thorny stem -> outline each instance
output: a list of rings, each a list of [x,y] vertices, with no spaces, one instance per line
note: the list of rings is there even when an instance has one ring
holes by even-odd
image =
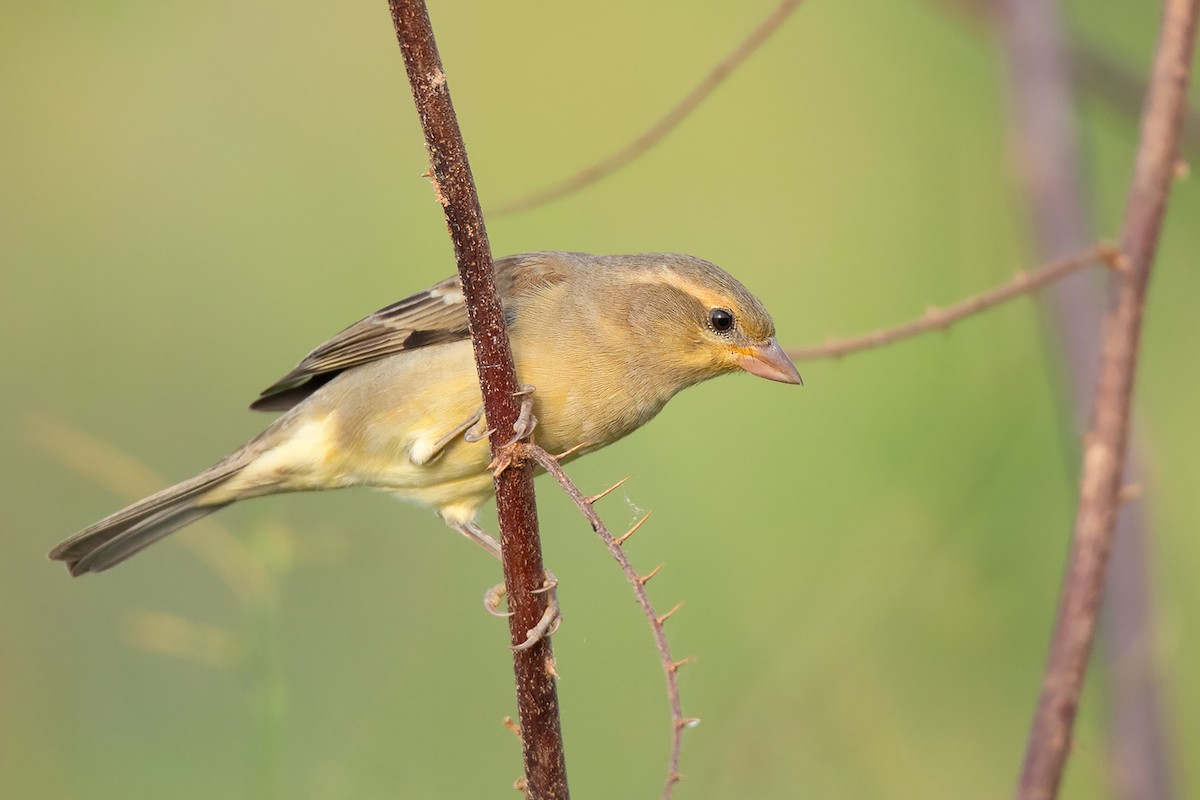
[[[486,417],[494,432],[490,438],[493,458],[499,455],[501,444],[511,438],[520,410],[514,362],[496,286],[490,246],[464,144],[424,0],[389,0],[390,11],[426,139],[436,197],[444,209],[462,282]],[[494,472],[505,581],[510,611],[510,633],[514,646],[524,641],[528,631],[536,626],[546,609],[547,595],[537,591],[543,586],[544,572],[533,487],[532,465],[514,462],[509,468]],[[550,641],[547,635],[530,647],[513,653],[527,797],[533,800],[564,800],[569,796]]]
[[[1146,293],[1176,164],[1200,6],[1200,0],[1166,0],[1150,88],[1143,113],[1139,143],[1120,244],[1124,264],[1117,287],[1115,302],[1107,323],[1101,372],[1097,389],[1093,423],[1085,439],[1078,511],[1059,609],[1042,687],[1030,733],[1016,796],[1021,800],[1051,800],[1056,797],[1071,744],[1072,732],[1092,644],[1119,505],[1131,416],[1132,397]]]
[[[638,522],[631,531],[618,538],[613,536],[594,509],[594,503],[607,494],[611,489],[591,497],[586,497],[566,474],[556,458],[540,447],[527,444],[522,446],[523,453],[547,471],[559,484],[574,502],[607,547],[632,586],[637,600],[651,628],[665,675],[672,727],[671,747],[666,781],[662,793],[663,800],[669,800],[682,775],[679,771],[683,729],[699,722],[683,716],[677,677],[678,668],[687,661],[674,661],[663,624],[678,609],[678,605],[664,615],[658,615],[651,602],[645,587],[648,578],[638,574],[622,548],[622,543],[644,520]]]

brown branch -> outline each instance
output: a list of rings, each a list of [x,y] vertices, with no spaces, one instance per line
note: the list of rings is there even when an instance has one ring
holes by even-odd
[[[727,57],[720,62],[680,101],[657,121],[635,139],[617,151],[557,183],[539,190],[507,200],[487,210],[493,218],[532,209],[576,192],[620,169],[647,151],[665,137],[713,92],[717,86],[764,44],[800,4],[803,0],[783,0]]]
[[[1005,51],[1009,78],[1009,110],[1019,186],[1024,196],[1039,258],[1048,259],[1074,250],[1091,239],[1079,172],[1079,148],[1073,92],[1077,85],[1099,91],[1136,116],[1146,89],[1146,81],[1083,42],[1068,43],[1055,0],[1002,0],[994,4],[998,32]],[[1109,699],[1111,772],[1119,795],[1129,800],[1168,800],[1174,795],[1166,724],[1154,655],[1154,627],[1146,552],[1148,527],[1142,502],[1121,502],[1103,605],[1106,610]],[[1105,311],[1100,284],[1081,272],[1056,284],[1047,293],[1053,331],[1065,370],[1055,370],[1055,377],[1071,401],[1063,410],[1068,464],[1078,464],[1079,440],[1090,412],[1101,359],[1100,332]],[[1125,482],[1139,482],[1138,442],[1135,432]]]
[[[1177,160],[1200,5],[1200,0],[1166,0],[1150,89],[1142,119],[1138,150],[1126,208],[1121,247],[1126,264],[1117,287],[1115,304],[1107,322],[1103,358],[1092,425],[1085,438],[1079,503],[1070,555],[1044,679],[1028,742],[1016,796],[1022,800],[1052,800],[1057,794],[1071,742],[1073,726],[1092,644],[1116,520],[1129,433],[1133,388],[1147,287]]]
[[[486,417],[494,432],[490,439],[493,457],[499,455],[501,443],[511,438],[520,410],[513,358],[495,282],[491,251],[470,167],[424,0],[388,0],[392,18],[426,139],[436,197],[444,208],[465,297]],[[510,633],[514,647],[525,640],[527,632],[536,626],[546,610],[547,597],[541,590],[545,576],[538,530],[531,464],[516,463],[494,474],[504,571],[510,610]],[[531,647],[513,653],[518,708],[528,797],[536,800],[568,798],[568,791],[557,694],[552,670],[553,658],[549,637],[544,637]]]
[[[1094,245],[1071,256],[1045,264],[1031,273],[1020,273],[1008,283],[941,309],[930,308],[922,318],[895,327],[878,330],[850,338],[829,341],[824,344],[787,349],[788,355],[794,360],[812,360],[841,357],[849,354],[882,346],[934,330],[943,330],[967,317],[980,313],[1014,298],[1032,293],[1074,272],[1098,263],[1114,262],[1118,251],[1103,245]]]
[[[591,497],[584,496],[562,468],[558,460],[543,449],[533,445],[523,445],[522,451],[551,475],[571,498],[607,547],[633,588],[637,601],[651,628],[665,675],[672,727],[671,746],[666,782],[662,794],[663,800],[669,800],[681,776],[679,771],[683,730],[698,723],[699,719],[683,717],[677,677],[678,668],[688,660],[674,661],[663,625],[679,608],[680,603],[663,615],[658,615],[649,598],[645,586],[648,580],[661,566],[646,576],[639,576],[622,548],[623,542],[646,521],[648,514],[621,537],[614,537],[594,510],[594,503],[625,482],[626,478],[607,490]]]

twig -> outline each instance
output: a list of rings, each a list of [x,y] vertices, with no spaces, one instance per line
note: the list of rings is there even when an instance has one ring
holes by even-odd
[[[495,431],[490,439],[493,458],[499,455],[502,443],[511,438],[520,410],[513,358],[496,286],[490,246],[464,144],[424,0],[388,0],[392,18],[426,139],[436,197],[444,209],[463,287],[486,418]],[[517,463],[494,473],[504,572],[510,611],[510,633],[514,646],[525,640],[527,632],[536,626],[546,610],[547,596],[541,590],[545,574],[538,530],[531,464]],[[532,800],[566,800],[568,793],[557,693],[552,671],[553,655],[548,635],[513,656],[527,793]]]
[[[814,360],[826,358],[839,358],[845,355],[882,346],[933,330],[943,330],[965,318],[984,311],[1016,297],[1032,293],[1051,283],[1079,270],[1101,262],[1113,263],[1117,261],[1117,251],[1104,245],[1095,245],[1068,257],[1045,264],[1032,273],[1018,273],[1017,277],[1005,284],[942,309],[930,308],[923,317],[905,324],[819,345],[787,349],[788,355],[795,360]]]
[[[683,730],[700,722],[683,716],[677,677],[678,668],[688,660],[674,661],[664,629],[666,620],[679,609],[679,605],[660,617],[653,607],[645,587],[646,578],[637,573],[621,546],[630,533],[614,538],[594,509],[593,503],[608,492],[592,497],[585,497],[563,470],[557,459],[540,447],[526,444],[522,448],[525,454],[550,474],[571,498],[607,547],[633,588],[637,601],[650,625],[665,675],[672,727],[671,748],[666,782],[662,794],[663,800],[669,800],[681,776],[679,771]],[[633,531],[645,522],[645,517],[634,526]]]
[[[1042,687],[1028,741],[1017,793],[1019,800],[1052,800],[1057,794],[1071,742],[1073,726],[1093,639],[1118,507],[1129,432],[1130,412],[1146,292],[1175,170],[1200,6],[1200,0],[1166,0],[1150,88],[1143,114],[1137,154],[1122,233],[1121,250],[1127,263],[1117,287],[1115,304],[1107,322],[1104,352],[1092,427],[1085,438],[1080,494],[1071,551]]]
[[[1088,81],[1136,117],[1145,93],[1145,81],[1081,41],[1069,45],[1056,0],[993,0],[998,32],[1007,57],[1009,111],[1019,187],[1025,200],[1039,260],[1073,251],[1091,239],[1081,181],[1074,90]],[[1142,502],[1121,502],[1103,605],[1105,609],[1108,698],[1110,758],[1117,794],[1127,800],[1169,800],[1174,797],[1170,750],[1154,653],[1154,625],[1146,554],[1148,526]],[[1100,336],[1105,309],[1099,283],[1079,272],[1048,289],[1046,310],[1053,316],[1050,335],[1056,341],[1065,370],[1056,369],[1054,377],[1069,400],[1062,405],[1065,462],[1077,469],[1080,437],[1090,413],[1101,360]],[[1140,480],[1136,425],[1125,470],[1126,482]]]
[[[663,139],[716,89],[719,84],[750,57],[788,18],[803,0],[784,0],[747,37],[678,103],[639,136],[619,150],[556,184],[503,202],[488,210],[489,216],[498,217],[532,209],[573,193],[603,178],[628,164]]]

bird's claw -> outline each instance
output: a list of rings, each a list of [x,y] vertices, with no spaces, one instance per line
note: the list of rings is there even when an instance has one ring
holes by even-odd
[[[537,420],[533,412],[533,400],[532,395],[536,388],[531,385],[522,384],[513,396],[522,398],[520,411],[518,417],[513,426],[513,435],[510,440],[496,448],[495,455],[489,465],[489,469],[494,475],[498,476],[514,463],[519,457],[517,446],[521,441],[530,438],[537,424]]]
[[[502,582],[490,588],[484,593],[483,600],[484,606],[487,611],[494,616],[504,618],[512,616],[512,612],[503,612],[499,610],[500,606],[507,591],[505,584]]]
[[[547,570],[543,587],[534,591],[534,593],[549,592],[547,606],[537,624],[527,632],[526,640],[518,645],[513,646],[513,651],[523,651],[532,647],[544,638],[554,634],[558,629],[562,621],[561,610],[558,603],[556,595],[557,580],[552,573]]]
[[[521,407],[518,417],[513,426],[513,436],[503,447],[508,448],[520,441],[530,437],[537,424],[537,420],[533,412],[533,395],[535,387],[528,384],[521,384],[514,396],[521,398]]]
[[[463,434],[463,438],[467,443],[474,443],[484,440],[494,432],[494,428],[484,428],[485,420],[480,416]]]
[[[561,616],[558,612],[557,604],[548,607],[536,626],[528,631],[526,640],[519,645],[512,646],[514,651],[524,651],[532,647],[544,638],[556,632],[561,622]]]
[[[542,587],[531,591],[536,594],[549,593],[547,606],[537,624],[527,632],[526,640],[512,648],[517,651],[527,650],[538,642],[557,631],[562,621],[561,610],[556,597],[557,577],[547,569]],[[491,588],[484,593],[484,606],[489,613],[498,617],[510,617],[513,613],[499,611],[502,600],[507,593],[506,585],[502,583]]]

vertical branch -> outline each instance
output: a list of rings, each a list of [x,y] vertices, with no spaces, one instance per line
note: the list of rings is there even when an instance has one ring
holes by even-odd
[[[494,433],[490,438],[493,456],[498,455],[499,443],[511,437],[519,412],[514,362],[494,278],[491,252],[475,186],[424,0],[389,0],[390,10],[424,132],[436,196],[443,206],[462,281],[486,417]],[[516,462],[496,473],[495,480],[505,579],[511,612],[510,629],[513,645],[521,643],[546,611],[546,595],[540,592],[544,575],[532,477],[532,464]],[[552,673],[552,651],[548,636],[513,656],[524,759],[527,796],[536,800],[568,797],[557,694]]]
[[[1071,735],[1093,639],[1118,507],[1129,433],[1132,395],[1146,293],[1176,162],[1194,48],[1200,0],[1166,0],[1150,89],[1143,112],[1137,156],[1126,208],[1121,244],[1125,262],[1119,276],[1114,305],[1108,319],[1092,424],[1085,438],[1079,502],[1071,550],[1044,679],[1028,741],[1017,793],[1020,800],[1049,800],[1057,794],[1071,742]]]
[[[1072,82],[1071,52],[1057,8],[1059,0],[1001,0],[994,9],[1007,59],[1010,114],[1015,162],[1040,260],[1048,260],[1072,252],[1091,240],[1079,173],[1079,150]],[[1104,598],[1109,663],[1111,762],[1120,793],[1129,800],[1168,800],[1173,794],[1161,693],[1153,660],[1153,624],[1145,554],[1147,535],[1143,504],[1138,500],[1124,504],[1118,514],[1110,570]],[[1101,358],[1100,333],[1104,314],[1103,296],[1093,275],[1079,273],[1064,278],[1046,291],[1062,362],[1066,367],[1073,420],[1063,430],[1070,431],[1069,460],[1073,462],[1090,411]],[[1125,472],[1127,482],[1139,483],[1138,444],[1135,434]]]

